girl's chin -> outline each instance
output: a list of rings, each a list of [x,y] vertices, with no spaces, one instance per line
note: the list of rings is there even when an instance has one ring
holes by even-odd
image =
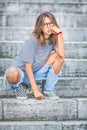
[[[51,35],[52,33],[53,32],[48,32],[48,35]]]
[[[52,33],[46,33],[45,36],[47,38],[49,38]]]

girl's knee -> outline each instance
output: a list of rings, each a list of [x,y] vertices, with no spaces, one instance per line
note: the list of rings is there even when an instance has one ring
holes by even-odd
[[[9,83],[16,83],[20,80],[21,74],[19,70],[17,69],[19,68],[13,67],[9,68],[6,72],[6,79],[7,79]]]
[[[55,74],[58,74],[60,71],[63,65],[64,61],[64,59],[62,58],[58,59],[56,59],[55,63],[53,65],[53,69]]]

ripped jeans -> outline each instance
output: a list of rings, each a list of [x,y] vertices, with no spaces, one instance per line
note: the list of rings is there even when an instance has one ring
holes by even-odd
[[[55,74],[53,68],[53,66],[52,65],[46,66],[45,64],[42,68],[35,72],[34,71],[34,76],[36,83],[40,83],[42,80],[46,80],[46,82],[44,88],[46,90],[50,91],[54,91],[55,87],[55,85],[59,79],[60,73],[59,74]],[[25,71],[21,70],[19,69],[21,68],[18,68],[21,73],[21,77],[19,82],[15,84],[12,84],[8,82],[6,78],[6,73],[4,78],[5,80],[8,84],[13,90],[18,89],[20,86],[21,88],[21,84],[22,85],[30,86],[30,83],[27,75]]]

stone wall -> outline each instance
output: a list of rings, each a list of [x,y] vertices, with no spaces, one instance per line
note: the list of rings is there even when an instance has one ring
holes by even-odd
[[[45,0],[0,0],[0,130],[57,130],[87,130],[87,0],[49,0],[51,1]],[[34,27],[35,22],[38,15],[44,11],[48,11],[52,12],[55,16],[60,27],[63,33],[65,44],[66,52],[65,57],[65,61],[61,76],[59,81],[56,86],[56,94],[61,98],[58,100],[53,100],[45,99],[41,101],[37,101],[30,94],[30,98],[26,100],[17,100],[14,93],[8,86],[3,84],[3,79],[4,73],[6,69],[10,64],[12,60],[18,53],[20,49],[20,46],[22,46],[31,33]]]

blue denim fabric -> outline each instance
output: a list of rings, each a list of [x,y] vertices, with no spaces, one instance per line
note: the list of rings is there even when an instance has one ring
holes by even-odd
[[[48,72],[46,80],[46,85],[45,83],[44,89],[50,91],[54,91],[56,83],[57,83],[59,79],[60,73],[58,74],[54,73],[53,66],[50,66],[49,72]]]
[[[45,89],[46,90],[54,91],[53,90],[55,89],[55,85],[57,82],[59,78],[59,74],[55,74],[53,68],[53,66],[51,65],[49,66],[44,66],[39,70],[35,72],[34,73],[34,77],[36,82],[39,83],[43,80],[46,80]],[[23,71],[18,68],[21,73],[21,77],[19,82],[16,84],[12,84],[8,82],[6,78],[6,73],[5,75],[5,79],[8,83],[8,84],[12,89],[16,89],[22,85],[24,85],[29,86],[30,84],[29,80],[25,71]]]

